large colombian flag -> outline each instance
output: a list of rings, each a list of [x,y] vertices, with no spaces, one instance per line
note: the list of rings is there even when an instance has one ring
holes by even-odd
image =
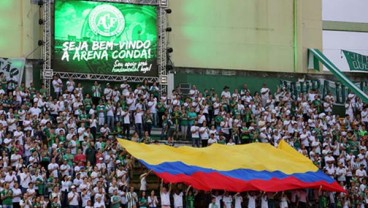
[[[181,182],[192,185],[195,188],[201,190],[224,190],[238,192],[255,190],[259,190],[269,192],[274,192],[293,189],[308,188],[320,189],[328,191],[344,192],[345,190],[332,178],[326,175],[320,170],[307,158],[296,151],[282,140],[277,148],[265,143],[255,143],[251,144],[230,146],[217,144],[204,148],[180,147],[176,148],[165,145],[148,145],[119,139],[119,144],[149,169],[167,182],[176,183]]]

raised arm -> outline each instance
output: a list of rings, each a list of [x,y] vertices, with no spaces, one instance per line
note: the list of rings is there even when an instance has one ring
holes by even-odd
[[[187,196],[188,194],[188,193],[191,187],[191,185],[189,185],[188,188],[187,188],[185,193],[186,193]]]

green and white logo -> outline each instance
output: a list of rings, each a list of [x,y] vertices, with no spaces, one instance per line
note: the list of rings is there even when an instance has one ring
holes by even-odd
[[[104,4],[105,5],[100,5],[94,8],[91,12],[89,18],[89,25],[93,33],[103,36],[109,37],[113,36],[118,35],[123,32],[123,31],[125,27],[125,20],[123,15],[120,10],[115,7],[110,5]]]

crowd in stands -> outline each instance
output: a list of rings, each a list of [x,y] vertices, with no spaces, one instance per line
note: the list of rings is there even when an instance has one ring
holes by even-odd
[[[92,86],[83,86],[72,79],[62,80],[56,75],[52,81],[52,95],[48,96],[44,85],[37,90],[32,83],[28,86],[8,81],[4,75],[0,73],[0,204],[4,207],[40,208],[47,207],[84,207],[88,208],[121,207],[133,208],[138,207],[212,208],[247,207],[368,207],[367,168],[368,107],[356,95],[349,93],[345,106],[346,111],[343,117],[333,114],[334,95],[329,94],[322,98],[318,91],[314,90],[294,96],[282,85],[272,92],[265,83],[259,91],[251,92],[245,83],[240,89],[231,89],[225,85],[222,92],[218,93],[211,89],[199,91],[194,84],[187,95],[181,94],[180,89],[174,90],[170,96],[160,92],[159,83],[143,83],[136,85],[127,82],[101,85],[97,80]],[[182,140],[191,141],[192,147],[205,147],[214,143],[233,145],[261,142],[277,146],[281,139],[286,141],[299,152],[309,158],[328,175],[334,178],[346,189],[348,193],[336,193],[317,190],[296,190],[277,193],[252,192],[242,193],[229,193],[224,191],[202,192],[180,184],[162,184],[160,190],[148,190],[146,178],[152,173],[148,171],[141,175],[139,190],[131,184],[131,173],[138,164],[126,151],[117,144],[116,137],[149,144],[164,140],[170,145],[175,146],[175,141]],[[161,134],[156,137],[152,134],[152,128],[161,129]]]

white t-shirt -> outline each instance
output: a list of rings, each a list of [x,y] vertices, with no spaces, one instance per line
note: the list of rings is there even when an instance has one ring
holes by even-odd
[[[23,144],[24,133],[21,131],[16,130],[13,134],[14,138],[16,138],[20,145],[24,145]]]
[[[73,184],[72,183],[71,181],[62,181],[61,184],[61,191],[69,191],[69,187]]]
[[[99,202],[96,201],[94,204],[94,208],[101,208],[101,207],[105,208],[105,203],[101,201]]]
[[[365,110],[361,112],[361,117],[363,122],[368,122],[368,110]]]
[[[199,127],[197,126],[192,126],[191,128],[192,138],[199,138]]]
[[[223,202],[225,206],[223,207],[226,208],[231,208],[232,206],[231,207],[232,203],[232,198],[229,194],[229,196],[223,196]]]
[[[75,82],[73,81],[69,81],[69,79],[66,83],[67,87],[67,89],[70,93],[71,92],[73,91],[75,86]]]
[[[54,88],[54,92],[61,92],[62,90],[62,83],[61,79],[56,79],[58,80],[54,80],[53,79],[52,84]]]
[[[86,194],[81,193],[83,194],[81,194],[82,201],[82,205],[83,207],[87,206],[87,203],[90,199],[91,201],[91,196],[89,192],[87,190]]]
[[[23,199],[21,200],[20,201],[20,206],[24,208],[31,208],[32,206],[32,201],[30,199],[26,201]]]
[[[208,139],[208,144],[210,145],[214,143],[217,143],[217,139],[213,138],[209,138],[211,139]]]
[[[170,193],[168,192],[164,193],[162,191],[160,195],[161,197],[161,205],[164,206],[169,206],[171,205],[170,200]]]
[[[58,176],[58,171],[59,165],[56,163],[50,163],[48,166],[48,170],[55,169],[50,173],[54,174],[52,175],[57,178]]]
[[[147,207],[157,207],[158,200],[156,196],[152,197],[150,196],[148,196],[148,202],[149,206]]]
[[[13,203],[20,202],[21,198],[20,196],[22,196],[22,195],[14,197],[16,195],[22,194],[21,189],[17,188],[19,189],[12,189],[13,193],[13,197],[12,201]]]
[[[174,208],[182,208],[183,206],[183,192],[178,193],[180,194],[174,193],[173,197],[174,199]]]
[[[367,177],[367,174],[365,170],[364,169],[362,170],[358,169],[358,171],[357,169],[355,175],[358,177]]]
[[[142,191],[146,191],[147,190],[147,186],[146,177],[142,177],[140,180],[140,190]]]
[[[135,123],[138,124],[142,124],[143,111],[139,112],[136,112],[134,115]]]
[[[68,194],[68,198],[69,205],[77,206],[79,205],[78,198],[78,193],[74,192],[69,192]],[[69,199],[70,199],[72,200],[69,201]]]
[[[209,132],[208,128],[206,127],[200,127],[199,130],[200,136],[202,140],[208,140],[209,136],[208,132]]]
[[[256,196],[252,196],[248,195],[247,198],[248,196],[248,208],[256,208]]]
[[[28,188],[28,186],[31,181],[31,176],[26,174],[27,173],[22,173],[18,174],[20,175],[20,184],[22,188]]]

